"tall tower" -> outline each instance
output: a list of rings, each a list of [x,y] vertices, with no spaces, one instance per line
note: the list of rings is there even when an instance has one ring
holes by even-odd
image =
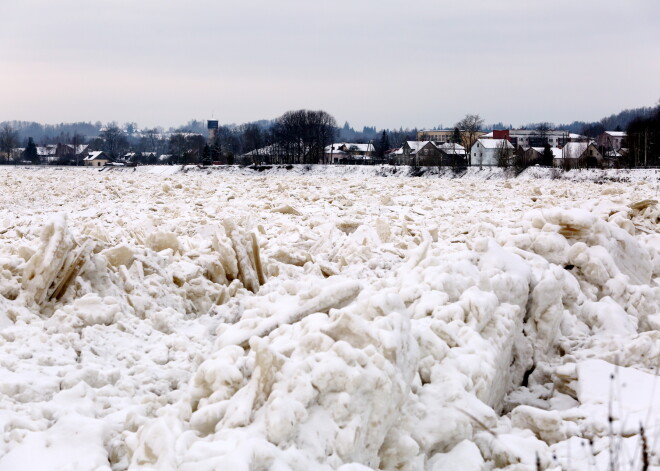
[[[207,122],[208,136],[208,144],[211,145],[215,142],[217,134],[218,126],[218,120],[208,120]]]

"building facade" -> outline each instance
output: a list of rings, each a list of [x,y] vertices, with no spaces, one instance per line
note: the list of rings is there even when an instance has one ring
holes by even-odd
[[[623,131],[606,131],[597,136],[597,142],[598,146],[604,149],[608,150],[617,151],[622,148],[626,148],[627,146],[626,142],[627,137],[627,133]]]
[[[543,147],[547,144],[553,147],[561,147],[569,142],[588,142],[587,137],[565,131],[557,130],[551,130],[545,131],[521,129],[508,129],[504,130],[495,130],[481,137],[485,138],[500,139],[505,139],[512,143],[514,147],[520,146],[524,148],[535,147]]]
[[[505,139],[478,139],[473,145],[470,150],[470,166],[496,166],[501,163],[509,163],[514,151],[514,147],[511,142]]]

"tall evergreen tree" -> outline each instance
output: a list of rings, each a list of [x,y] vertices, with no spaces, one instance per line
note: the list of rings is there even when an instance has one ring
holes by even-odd
[[[458,127],[455,127],[453,133],[452,139],[452,143],[456,144],[460,144],[461,142],[461,135],[460,131]]]
[[[24,152],[24,159],[36,164],[40,163],[40,159],[37,151],[37,147],[32,137],[29,137],[27,146]]]
[[[380,159],[384,158],[385,153],[390,147],[389,137],[386,131],[384,130],[383,129],[378,145],[377,154]]]
[[[202,153],[201,163],[204,165],[210,165],[212,164],[211,151],[210,147],[206,144],[205,143]]]
[[[554,155],[549,144],[546,143],[544,147],[541,164],[545,166],[553,167]]]

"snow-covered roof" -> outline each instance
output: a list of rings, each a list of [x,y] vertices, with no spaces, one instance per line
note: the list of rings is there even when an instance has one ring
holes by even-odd
[[[49,145],[48,146],[42,147],[37,147],[37,155],[40,156],[53,156],[56,154],[57,146]]]
[[[85,151],[88,147],[88,145],[87,144],[83,144],[74,146],[73,144],[66,144],[67,147],[73,150],[74,150],[75,154],[79,154]]]
[[[426,145],[432,141],[406,141],[407,144],[410,148],[413,153],[417,152],[418,150],[422,148]]]
[[[510,148],[508,149],[513,149],[514,147],[508,140],[504,139],[478,139],[477,142],[487,149],[497,149],[503,147]]]
[[[274,155],[278,155],[283,153],[280,148],[279,144],[270,145],[257,149],[253,150],[242,155],[244,157],[259,156]]]
[[[325,153],[336,153],[340,152],[344,149],[349,152],[374,152],[374,146],[370,143],[366,144],[356,143],[347,143],[334,143],[324,148]],[[334,147],[334,149],[331,148]]]
[[[455,155],[461,154],[461,155],[465,153],[465,147],[459,144],[449,143],[444,143],[440,145],[436,145],[436,147],[446,154],[450,154]]]
[[[608,136],[622,138],[627,136],[627,132],[623,131],[605,131],[605,134],[610,135]]]
[[[348,143],[346,144],[345,145],[347,150],[350,151],[368,152],[372,152],[374,151],[374,147],[372,143],[366,144],[362,144]]]
[[[581,156],[585,151],[589,145],[589,143],[583,142],[568,142],[562,149],[562,157],[569,158],[577,158]]]
[[[82,160],[86,161],[90,161],[98,159],[101,155],[105,156],[106,155],[102,152],[104,151],[92,151],[94,152],[90,152],[88,156],[87,156]],[[102,160],[110,160],[106,158]]]

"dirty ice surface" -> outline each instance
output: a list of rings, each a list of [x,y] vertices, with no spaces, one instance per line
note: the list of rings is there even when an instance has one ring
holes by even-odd
[[[630,183],[601,183],[529,178],[505,180],[306,175],[237,175],[219,172],[135,172],[2,168],[0,180],[0,471],[173,470],[467,470],[660,469],[660,388],[657,377],[660,354],[660,214],[658,178]]]

